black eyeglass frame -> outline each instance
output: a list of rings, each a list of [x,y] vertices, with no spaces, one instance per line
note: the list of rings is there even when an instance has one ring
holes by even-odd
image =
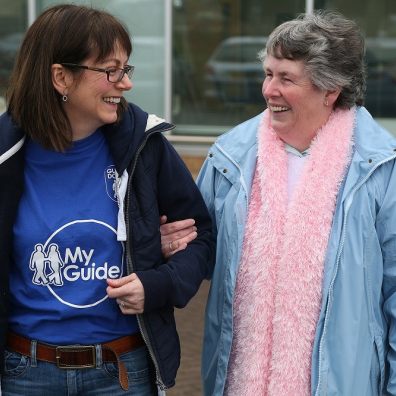
[[[60,63],[62,66],[74,68],[79,68],[94,71],[106,73],[108,82],[115,83],[116,83],[120,82],[123,78],[125,74],[130,78],[131,78],[135,69],[135,66],[131,65],[126,65],[122,68],[112,67],[106,68],[100,68],[83,65],[76,64],[72,63]],[[111,73],[115,71],[115,70],[123,72],[121,74],[120,72],[118,79],[115,81],[111,81],[110,78],[111,76],[112,78]]]

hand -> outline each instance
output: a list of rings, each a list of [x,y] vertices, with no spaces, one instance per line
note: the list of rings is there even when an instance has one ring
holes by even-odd
[[[161,247],[162,253],[165,258],[167,258],[177,252],[185,249],[189,243],[197,237],[197,230],[194,219],[188,219],[177,221],[170,223],[166,223],[168,217],[164,215],[160,219]]]
[[[133,273],[127,276],[117,279],[107,279],[108,286],[106,290],[109,298],[115,298],[120,307],[122,314],[138,314],[143,313],[145,297],[144,288],[137,275]]]

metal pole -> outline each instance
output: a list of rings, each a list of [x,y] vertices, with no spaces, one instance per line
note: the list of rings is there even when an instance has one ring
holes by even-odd
[[[314,0],[306,0],[305,4],[306,8],[306,13],[311,14],[313,13],[314,9]]]
[[[28,6],[27,11],[27,20],[28,26],[29,26],[33,23],[36,18],[36,0],[28,0],[27,5]]]
[[[164,63],[164,116],[167,121],[171,123],[172,119],[172,57],[172,0],[165,0],[165,43],[164,48],[165,46]]]

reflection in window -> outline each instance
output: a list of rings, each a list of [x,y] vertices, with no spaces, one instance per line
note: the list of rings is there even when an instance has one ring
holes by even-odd
[[[315,8],[334,9],[355,20],[364,33],[366,40],[366,52],[367,84],[365,105],[372,115],[381,121],[381,119],[389,119],[383,122],[386,127],[395,131],[394,122],[390,122],[389,118],[396,118],[396,3],[394,0],[366,1],[362,2],[357,0],[346,2],[342,0],[315,0]]]
[[[11,2],[2,0],[0,2],[0,113],[4,112],[5,108],[5,94],[17,52],[20,46],[27,24],[27,5],[25,0],[15,0]]]
[[[257,52],[264,48],[267,36],[275,26],[282,22],[293,18],[305,9],[305,0],[286,0],[279,2],[256,0],[202,0],[198,2],[194,0],[173,0],[173,95],[172,112],[173,120],[178,126],[175,133],[202,134],[212,135],[224,132],[227,128],[261,112],[265,107],[261,89],[264,76],[262,66],[257,57]]]

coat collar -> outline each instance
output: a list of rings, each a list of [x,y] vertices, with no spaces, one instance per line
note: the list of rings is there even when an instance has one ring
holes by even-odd
[[[22,148],[25,138],[23,131],[13,122],[11,117],[7,111],[0,116],[0,164],[4,162]]]
[[[356,122],[354,130],[354,151],[348,173],[344,185],[342,197],[342,201],[363,181],[367,179],[374,170],[383,163],[396,158],[396,139],[392,136],[374,120],[368,111],[363,107],[356,108]]]
[[[241,182],[246,194],[246,201],[250,196],[251,186],[256,165],[257,153],[257,132],[263,113],[252,118],[237,126],[218,138],[209,154],[212,155],[213,165],[232,183]]]
[[[383,162],[396,156],[396,139],[392,136],[374,120],[368,111],[363,107],[356,107],[356,120],[354,130],[354,150],[348,175],[344,188],[344,195],[357,184],[358,179],[364,178],[374,167]],[[224,167],[228,166],[229,168],[225,174],[233,183],[241,174],[246,181],[248,197],[250,192],[250,187],[255,168],[255,164],[257,152],[257,131],[263,112],[255,117],[244,122],[218,138],[214,146],[222,155],[214,154],[219,158],[213,158],[215,166],[222,171]],[[238,170],[240,172],[232,172],[233,169]],[[229,161],[223,162],[226,157]]]
[[[103,132],[109,145],[111,153],[113,157],[118,174],[122,174],[134,157],[139,148],[149,134],[162,131],[173,129],[173,125],[167,123],[162,119],[153,115],[150,115],[134,104],[129,103],[127,109],[119,122],[102,127]]]
[[[130,102],[120,121],[114,124],[106,125],[101,128],[104,135],[109,145],[115,164],[118,173],[122,174],[134,156],[139,147],[149,134],[174,129],[173,125],[167,123],[162,119],[153,115],[149,115],[137,106]],[[9,113],[5,112],[0,117],[0,164],[12,156],[22,147],[25,140],[25,135],[22,129],[17,126],[13,121]]]
[[[118,173],[122,174],[127,167],[138,147],[144,139],[144,134],[148,118],[148,114],[134,104],[128,104],[127,109],[122,116],[121,120],[116,123],[103,126],[102,129],[104,135],[109,145],[110,151],[114,159],[116,168]]]

